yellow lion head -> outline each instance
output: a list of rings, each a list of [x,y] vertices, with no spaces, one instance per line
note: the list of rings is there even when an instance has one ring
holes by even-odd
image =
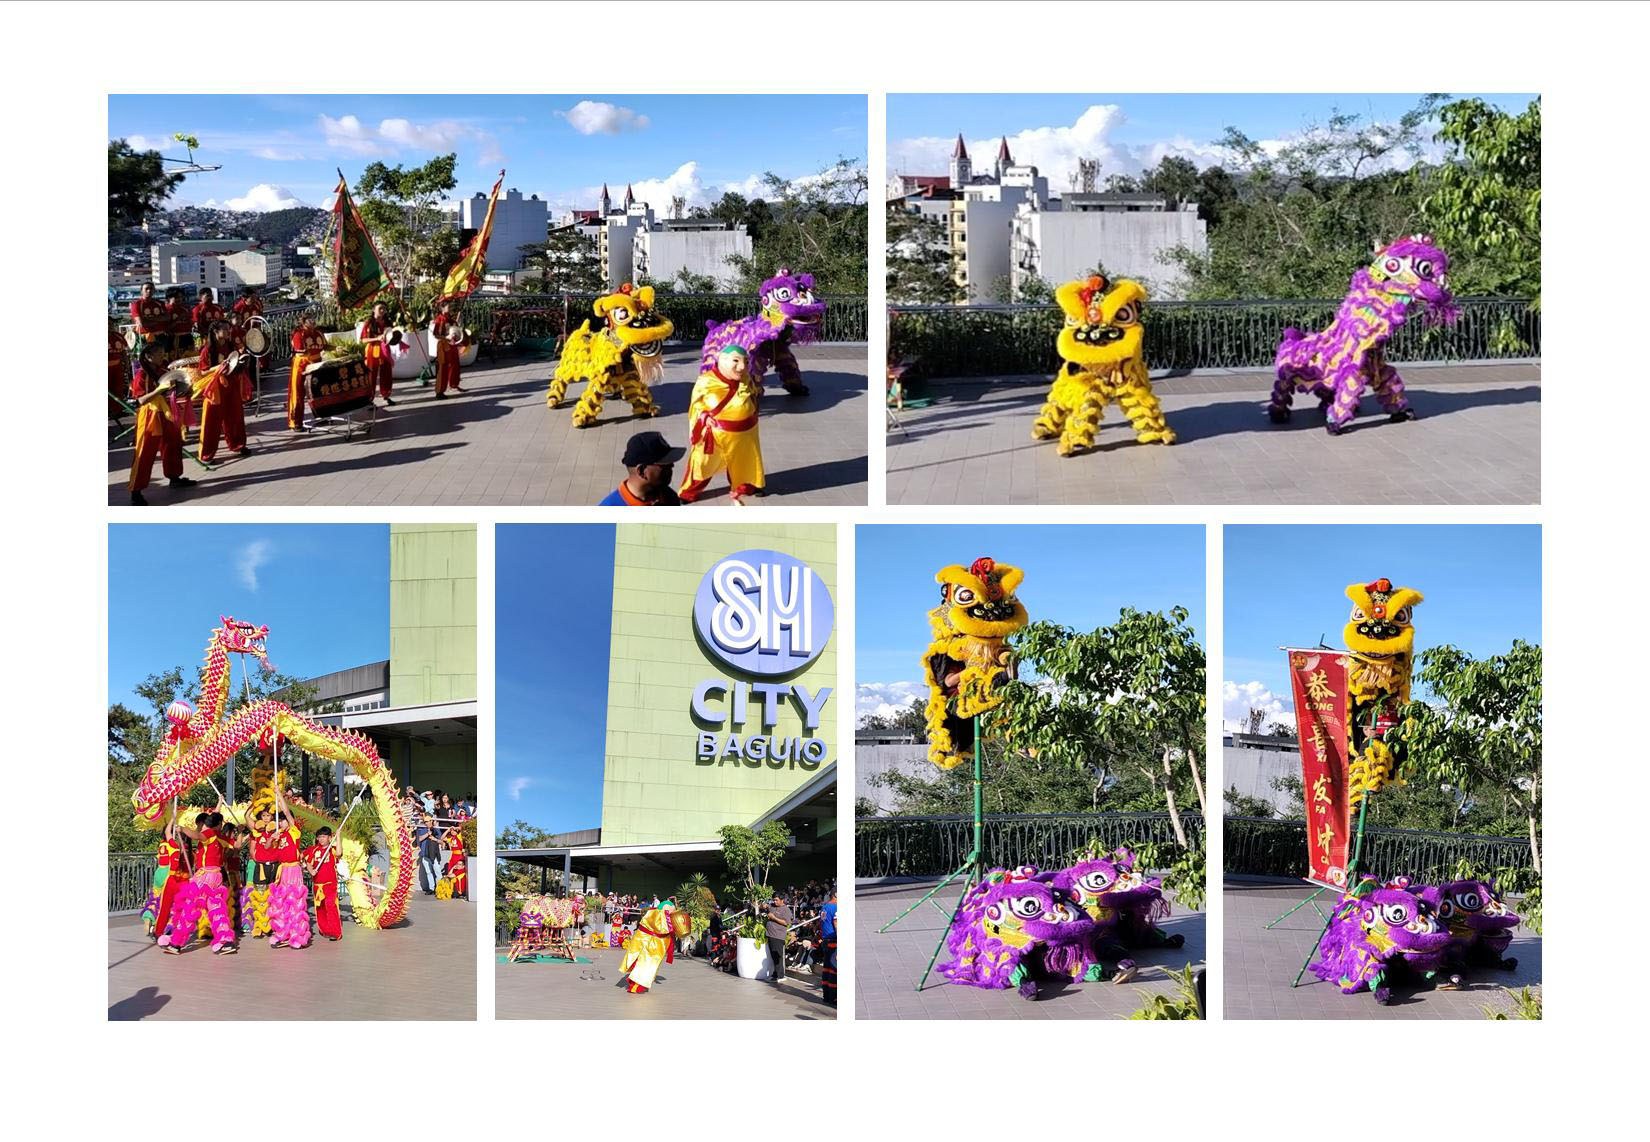
[[[1065,324],[1058,338],[1057,347],[1062,358],[1085,371],[1098,367],[1119,365],[1131,359],[1143,360],[1143,307],[1147,297],[1144,288],[1129,279],[1109,284],[1103,276],[1095,275],[1081,281],[1068,282],[1056,290],[1056,300],[1065,316]]]
[[[1413,589],[1393,586],[1390,580],[1382,578],[1369,583],[1349,585],[1344,592],[1354,605],[1343,633],[1349,649],[1363,655],[1380,657],[1412,653],[1414,636],[1412,621],[1413,607],[1424,601],[1421,593]]]
[[[941,584],[942,607],[952,628],[962,633],[981,638],[1003,638],[1025,627],[1029,620],[1027,612],[1014,593],[1023,578],[1023,571],[982,556],[967,568],[957,565],[947,566],[936,573],[936,581]]]
[[[657,357],[662,351],[664,342],[673,332],[673,324],[654,310],[655,290],[650,286],[635,287],[627,282],[614,293],[597,298],[593,304],[594,314],[605,321],[606,331],[627,349],[641,357]]]

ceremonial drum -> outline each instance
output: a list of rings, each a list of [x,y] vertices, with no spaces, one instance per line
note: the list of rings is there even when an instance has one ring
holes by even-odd
[[[334,417],[373,406],[374,388],[371,374],[363,358],[343,361],[320,361],[305,368],[305,383],[310,407],[316,417]]]
[[[261,326],[262,318],[257,319],[243,331],[242,340],[247,352],[256,357],[262,357],[268,352],[270,343],[268,335]]]

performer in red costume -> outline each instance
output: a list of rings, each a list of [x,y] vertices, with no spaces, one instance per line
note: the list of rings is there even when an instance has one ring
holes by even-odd
[[[456,305],[451,300],[440,303],[432,328],[432,332],[436,346],[436,399],[444,399],[446,391],[463,392],[460,386],[460,357],[463,351],[462,345],[453,343],[449,338],[453,330],[460,328]]]
[[[378,392],[388,406],[395,403],[391,397],[393,378],[393,362],[386,339],[391,328],[386,304],[379,302],[374,304],[371,315],[363,323],[361,340],[365,346],[365,360]]]
[[[292,334],[291,343],[293,354],[289,383],[287,406],[288,428],[295,432],[305,432],[303,421],[303,406],[305,371],[307,367],[320,361],[327,342],[325,335],[316,328],[314,311],[304,313],[300,327]]]
[[[304,881],[302,855],[298,846],[300,830],[287,811],[283,795],[277,790],[275,805],[283,823],[274,836],[273,857],[278,866],[269,899],[269,912],[271,927],[270,947],[290,946],[296,950],[309,945],[311,935],[308,912],[308,897]]]
[[[444,871],[453,880],[453,894],[455,898],[467,899],[467,861],[461,831],[455,828],[449,830],[446,836],[450,849],[449,859]]]
[[[120,421],[126,410],[117,398],[121,392],[131,393],[134,377],[128,357],[126,341],[119,327],[117,318],[110,316],[108,335],[108,413],[111,420]]]
[[[341,939],[341,919],[338,905],[337,850],[333,843],[333,834],[330,828],[323,826],[317,830],[315,843],[303,851],[303,862],[310,874],[313,885],[313,896],[317,928],[322,936],[331,941]]]
[[[225,310],[215,300],[210,290],[203,290],[201,297],[191,311],[191,325],[196,338],[196,347],[203,347],[210,342],[212,326],[226,318]]]
[[[243,457],[250,453],[246,440],[243,395],[243,373],[247,366],[247,354],[236,348],[233,326],[221,320],[209,329],[207,342],[201,349],[198,365],[205,380],[200,441],[200,452],[202,461],[210,464],[216,455],[220,434],[231,452]]]
[[[218,954],[233,954],[237,949],[228,909],[228,890],[224,880],[224,849],[219,830],[225,821],[220,811],[199,814],[196,828],[179,824],[179,830],[195,841],[194,871],[188,882],[180,888],[168,927],[157,942],[167,954],[180,954],[192,941],[201,913],[205,912],[210,924],[213,953]]]
[[[139,348],[140,358],[151,344],[162,343],[162,339],[167,332],[165,303],[156,296],[154,283],[145,283],[141,288],[140,298],[131,303],[129,311],[140,339]],[[138,364],[135,360],[131,382],[130,393],[133,400],[141,398],[145,391]]]
[[[185,300],[184,291],[177,286],[167,290],[165,310],[165,322],[174,358],[184,356],[194,349],[192,314]]]
[[[151,481],[154,462],[158,455],[161,460],[163,472],[172,488],[192,486],[195,481],[183,476],[182,433],[173,415],[168,392],[160,387],[159,380],[166,370],[165,361],[167,353],[158,341],[145,346],[140,356],[139,375],[142,386],[135,433],[135,455],[128,485],[131,503],[140,507],[147,503],[143,493]]]
[[[182,844],[177,840],[174,825],[169,823],[157,851],[157,871],[164,870],[165,875],[156,894],[153,912],[146,915],[146,929],[149,935],[158,936],[167,930],[178,889],[189,878],[184,863],[184,850]]]
[[[264,311],[264,304],[256,286],[247,286],[243,295],[234,302],[231,308],[230,317],[235,329],[238,347],[244,342],[245,331],[254,324],[253,318],[261,317]],[[254,357],[245,375],[246,385],[243,396],[246,401],[251,401],[259,390],[261,367],[258,359]]]

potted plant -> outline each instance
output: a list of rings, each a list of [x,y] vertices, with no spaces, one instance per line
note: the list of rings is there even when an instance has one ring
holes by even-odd
[[[735,880],[735,887],[743,896],[748,910],[738,929],[736,966],[740,978],[765,980],[772,977],[773,965],[767,948],[765,927],[760,917],[760,906],[773,897],[773,888],[767,884],[768,871],[782,859],[791,844],[792,836],[782,821],[770,821],[759,831],[737,825],[723,827],[720,831],[724,861]]]
[[[773,965],[767,942],[765,924],[759,915],[749,913],[740,920],[737,939],[736,970],[740,978],[765,981],[773,977]]]
[[[697,949],[710,925],[711,913],[717,909],[717,901],[706,876],[702,873],[694,873],[677,887],[674,897],[680,909],[688,914],[691,924],[688,947]]]

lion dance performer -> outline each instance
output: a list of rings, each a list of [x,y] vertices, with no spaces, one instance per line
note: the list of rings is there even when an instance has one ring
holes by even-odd
[[[1370,990],[1379,1005],[1390,1002],[1392,982],[1408,976],[1430,981],[1441,971],[1452,936],[1440,919],[1441,893],[1435,886],[1413,890],[1403,881],[1385,885],[1367,876],[1341,897],[1320,940],[1317,955],[1309,967],[1320,979],[1337,985],[1345,995]]]
[[[1150,381],[1144,354],[1143,307],[1148,295],[1138,283],[1125,279],[1110,284],[1102,275],[1060,285],[1054,296],[1066,320],[1056,346],[1063,363],[1031,431],[1034,439],[1058,438],[1057,454],[1069,457],[1093,448],[1105,406],[1115,401],[1131,422],[1138,442],[1172,444],[1178,439],[1165,420]]]
[[[281,791],[276,787],[276,810],[281,822],[274,837],[273,858],[277,865],[275,879],[269,894],[269,912],[271,928],[270,946],[302,949],[309,944],[311,937],[308,894],[305,883],[302,856],[298,843],[302,831],[290,816]]]
[[[1360,268],[1351,277],[1349,290],[1329,328],[1310,335],[1291,327],[1285,329],[1275,357],[1276,378],[1267,412],[1273,423],[1289,422],[1294,393],[1312,393],[1326,410],[1326,428],[1332,435],[1347,431],[1355,417],[1366,386],[1372,388],[1380,405],[1393,422],[1416,419],[1398,372],[1385,360],[1386,345],[1412,314],[1424,312],[1430,324],[1453,323],[1459,314],[1447,285],[1448,258],[1429,235],[1415,235],[1381,247],[1377,242],[1371,266]]]
[[[1017,676],[1017,663],[1005,640],[1030,622],[1026,611],[1015,595],[1024,573],[1019,569],[982,556],[966,568],[956,565],[944,567],[935,576],[941,587],[941,605],[929,613],[932,638],[922,661],[929,694],[926,711],[929,760],[944,770],[954,768],[970,758],[974,745],[974,718],[998,706],[1002,700],[1002,685]]]
[[[1343,633],[1351,661],[1347,676],[1350,707],[1349,803],[1354,806],[1367,794],[1375,793],[1395,777],[1393,752],[1384,739],[1388,728],[1395,723],[1398,710],[1410,700],[1414,637],[1413,608],[1424,601],[1420,591],[1396,586],[1384,577],[1369,583],[1348,585],[1345,592],[1354,605]]]
[[[758,428],[762,391],[750,372],[747,350],[731,344],[719,352],[714,363],[702,372],[694,387],[689,405],[690,440],[684,480],[678,496],[686,504],[701,497],[716,474],[726,470],[734,503],[742,505],[747,498],[760,494],[766,485]]]
[[[338,941],[342,935],[341,919],[338,901],[337,852],[333,845],[333,830],[327,826],[316,830],[314,843],[303,851],[302,860],[311,877],[316,926],[321,936],[331,941]]]
[[[822,327],[826,305],[815,296],[812,274],[794,274],[783,266],[776,276],[761,283],[760,314],[722,323],[707,322],[707,334],[701,350],[701,369],[709,369],[726,346],[738,345],[749,353],[749,373],[759,387],[770,368],[776,370],[787,393],[794,396],[808,396],[809,390],[802,380],[800,369],[791,347],[816,341]]]
[[[195,842],[194,871],[187,882],[179,889],[169,925],[157,942],[169,954],[181,954],[191,941],[203,912],[209,921],[213,954],[232,954],[236,951],[234,930],[229,917],[228,891],[224,879],[224,849],[219,832],[225,821],[221,811],[195,814],[195,826],[179,821],[178,829]]]
[[[574,427],[585,428],[598,421],[605,399],[618,394],[629,402],[635,415],[650,417],[659,415],[651,390],[663,377],[663,343],[674,333],[674,325],[655,310],[655,291],[650,285],[638,288],[626,282],[614,293],[595,299],[592,306],[595,316],[603,322],[602,328],[592,331],[588,319],[568,337],[548,390],[547,407],[559,408],[571,383],[582,382],[587,386],[572,411]]]
[[[1103,978],[1103,970],[1091,953],[1095,922],[1048,876],[1029,866],[1013,870],[993,869],[980,883],[971,888],[951,923],[946,943],[952,958],[938,969],[952,983],[991,989],[1016,988],[1022,999],[1035,1000],[1043,983],[1055,980],[1082,982]]]
[[[677,909],[673,900],[667,899],[643,915],[636,929],[624,943],[624,954],[620,966],[620,973],[628,975],[627,992],[641,995],[652,988],[660,965],[674,962],[675,938],[687,936],[691,930],[691,918],[688,913]]]

